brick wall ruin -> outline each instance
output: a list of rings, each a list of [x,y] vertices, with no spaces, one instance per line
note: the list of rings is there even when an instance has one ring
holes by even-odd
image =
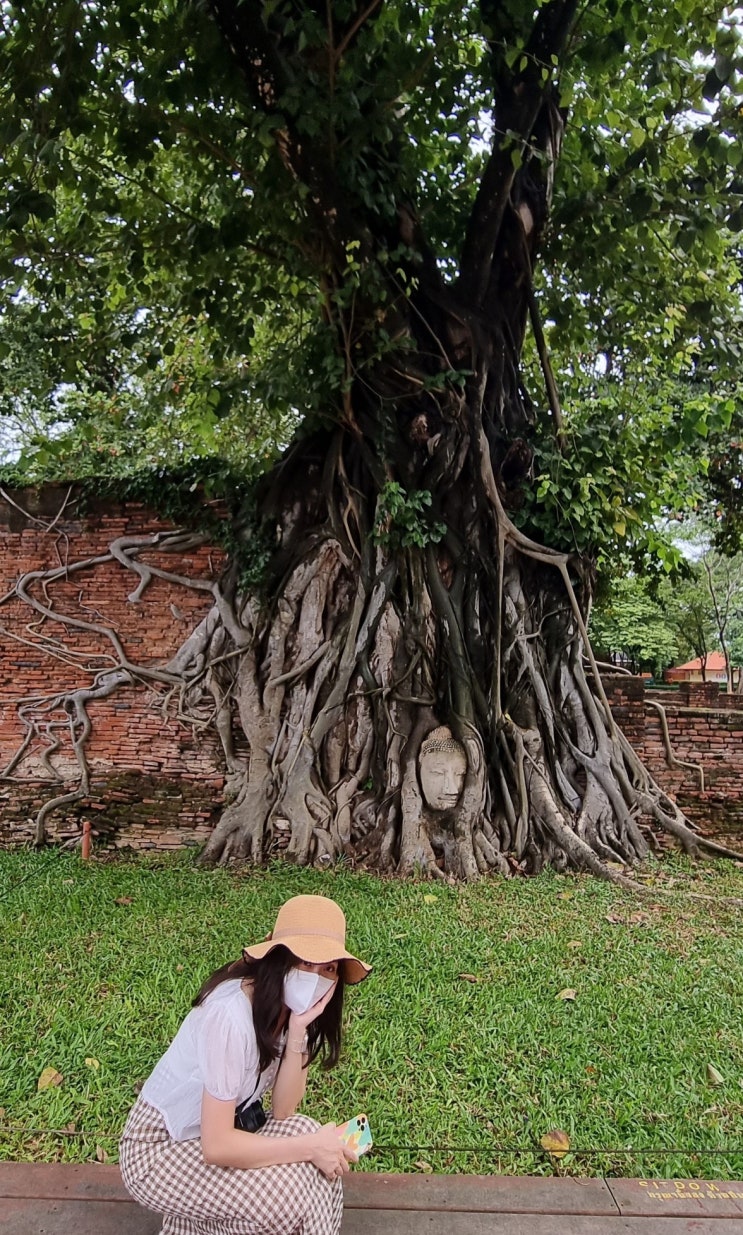
[[[690,819],[712,835],[729,835],[743,829],[743,696],[721,693],[718,683],[681,683],[676,690],[648,690],[640,679],[619,676],[604,679],[604,684],[617,721],[649,769],[666,791],[676,799]],[[664,711],[671,749],[676,760],[696,767],[669,766],[660,708]]]
[[[53,839],[65,839],[79,832],[84,818],[92,821],[99,844],[167,848],[204,842],[219,809],[224,780],[219,742],[211,730],[198,730],[176,719],[177,703],[160,684],[142,684],[88,705],[93,725],[86,749],[91,771],[90,797],[56,810],[48,818],[48,830]],[[33,840],[35,816],[48,799],[75,787],[79,777],[68,719],[54,697],[93,681],[95,671],[112,666],[114,649],[105,634],[68,626],[34,611],[16,597],[0,605],[0,770],[8,769],[29,731],[25,722],[36,722],[39,732],[9,776],[0,779],[0,845]],[[28,588],[45,606],[99,627],[116,629],[128,659],[146,667],[165,664],[210,607],[211,596],[154,577],[139,601],[131,598],[140,579],[113,559],[90,568],[67,573],[45,590],[37,579]],[[116,538],[137,538],[170,529],[154,512],[133,504],[86,505],[85,516],[79,515],[75,493],[53,485],[40,491],[10,492],[0,503],[0,596],[9,592],[24,574],[106,556]],[[152,550],[140,559],[171,573],[214,579],[222,564],[221,551],[205,547],[176,556]]]
[[[35,816],[46,801],[76,786],[78,775],[68,720],[58,702],[63,693],[93,680],[95,672],[113,663],[105,628],[117,629],[127,658],[144,666],[164,665],[211,606],[211,596],[154,577],[139,601],[131,598],[139,579],[115,560],[104,560],[93,569],[67,570],[45,593],[38,578],[28,586],[43,605],[98,627],[95,632],[65,625],[12,597],[0,606],[0,771],[11,769],[0,781],[0,846],[33,840]],[[160,684],[144,683],[88,705],[93,724],[87,749],[91,772],[90,796],[59,807],[47,818],[48,833],[55,839],[72,838],[89,819],[99,847],[170,848],[203,843],[220,811],[225,774],[218,739],[211,728],[197,728],[178,719],[176,702]],[[683,684],[677,691],[646,691],[643,681],[621,675],[604,680],[618,722],[662,785],[705,830],[727,835],[743,826],[743,698],[720,694],[718,685]],[[116,538],[147,536],[170,529],[154,512],[133,504],[88,504],[82,516],[74,493],[54,486],[0,495],[0,595],[6,596],[24,574],[106,556]],[[151,549],[141,559],[172,573],[214,580],[224,562],[220,550],[203,547],[175,555]],[[679,760],[703,766],[704,788],[697,768],[668,767],[659,702],[665,710],[672,749]],[[33,720],[38,732],[26,749],[20,751]]]

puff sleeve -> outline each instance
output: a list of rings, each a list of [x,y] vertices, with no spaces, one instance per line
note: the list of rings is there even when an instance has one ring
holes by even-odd
[[[221,1101],[236,1100],[259,1083],[259,1057],[252,1019],[250,1014],[238,1017],[233,1009],[219,1002],[209,1002],[198,1011],[202,1012],[195,1027],[197,1064],[204,1087],[209,1094]]]

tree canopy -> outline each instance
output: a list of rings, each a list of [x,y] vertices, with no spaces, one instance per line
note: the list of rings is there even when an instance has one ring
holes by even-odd
[[[276,457],[269,442],[285,445],[295,425],[327,414],[330,388],[340,417],[349,362],[338,356],[327,307],[341,290],[322,285],[328,254],[313,252],[306,221],[340,187],[349,224],[338,237],[348,278],[342,294],[375,298],[373,261],[359,253],[366,220],[391,220],[406,202],[425,232],[428,257],[453,281],[476,242],[474,206],[485,169],[534,164],[545,157],[499,113],[499,86],[520,80],[556,83],[559,125],[567,121],[534,305],[549,345],[569,450],[558,444],[535,345],[526,342],[537,478],[523,518],[552,542],[581,550],[632,545],[673,556],[652,529],[660,510],[703,500],[708,467],[735,507],[735,484],[722,476],[723,445],[741,426],[737,376],[742,349],[739,235],[743,218],[739,16],[720,5],[611,2],[581,10],[561,48],[543,64],[531,45],[533,9],[525,4],[335,4],[328,14],[304,3],[259,5],[271,47],[272,98],[231,68],[219,30],[205,4],[6,4],[2,50],[3,151],[5,164],[3,278],[6,307],[0,325],[4,417],[20,418],[28,476],[118,470],[117,449],[129,466],[171,466],[190,456],[218,455],[254,474]],[[373,341],[350,349],[375,354],[395,346],[374,316],[356,327]],[[285,136],[302,147],[303,172],[290,174]],[[404,248],[398,237],[381,255],[392,267]],[[237,5],[230,20],[249,22],[250,5]]]

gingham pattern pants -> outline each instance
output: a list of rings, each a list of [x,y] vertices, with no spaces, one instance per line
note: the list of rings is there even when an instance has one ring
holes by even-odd
[[[139,1098],[130,1112],[120,1143],[120,1167],[124,1184],[133,1198],[143,1205],[164,1215],[162,1235],[337,1235],[341,1226],[343,1199],[341,1179],[330,1181],[309,1162],[248,1169],[225,1168],[205,1163],[200,1140],[173,1141],[159,1112]],[[295,1136],[318,1130],[317,1122],[297,1114],[281,1122],[270,1117],[258,1135],[278,1137]]]

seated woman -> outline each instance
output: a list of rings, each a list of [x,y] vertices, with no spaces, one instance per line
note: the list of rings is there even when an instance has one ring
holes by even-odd
[[[154,1068],[129,1115],[120,1144],[120,1170],[129,1193],[143,1205],[164,1214],[163,1235],[337,1235],[342,1217],[342,1177],[354,1155],[343,1144],[333,1122],[323,1126],[295,1113],[304,1096],[308,1065],[321,1055],[325,1067],[333,1067],[339,1056],[344,985],[362,981],[371,969],[345,948],[345,917],[336,902],[321,896],[296,896],[282,905],[269,940],[244,949],[242,959],[219,968],[204,984],[170,1046]],[[267,1089],[272,1089],[270,1116],[266,1117],[261,1100]]]

